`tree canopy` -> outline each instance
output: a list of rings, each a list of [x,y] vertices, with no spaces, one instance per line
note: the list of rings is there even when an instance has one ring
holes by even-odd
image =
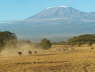
[[[78,45],[82,44],[86,44],[93,45],[91,44],[95,43],[95,34],[83,34],[85,35],[76,36],[72,38],[71,38],[67,41],[71,44],[80,44]]]
[[[51,40],[49,40],[45,38],[43,39],[42,40],[40,44],[43,49],[49,49],[52,45],[53,44],[49,41]]]
[[[3,31],[5,32],[0,32],[0,48],[4,46],[6,43],[11,42],[13,44],[15,44],[15,42],[17,39],[16,35],[15,34],[8,31]]]

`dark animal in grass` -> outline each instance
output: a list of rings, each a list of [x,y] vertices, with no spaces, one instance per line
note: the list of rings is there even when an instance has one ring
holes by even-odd
[[[22,54],[22,52],[18,52],[19,56],[23,55]]]
[[[91,47],[91,49],[94,49],[94,47]]]
[[[32,53],[32,51],[28,51],[29,55],[33,54]]]
[[[39,52],[35,51],[33,52],[36,54]]]

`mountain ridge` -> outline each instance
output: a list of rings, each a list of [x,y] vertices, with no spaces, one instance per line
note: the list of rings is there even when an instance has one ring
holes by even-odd
[[[20,21],[12,22],[12,24],[8,23],[0,25],[0,30],[8,30],[14,32],[21,38],[23,37],[27,39],[39,40],[43,38],[49,38],[51,40],[57,41],[65,39],[70,36],[75,35],[87,33],[95,33],[95,13],[93,12],[91,13],[87,12],[83,12],[78,10],[71,7],[56,7],[58,8],[53,8],[45,9],[39,13],[31,17],[27,18],[22,21]]]
[[[59,18],[70,17],[74,18],[75,16],[75,19],[77,15],[78,17],[81,16],[82,16],[86,17],[91,15],[92,17],[94,13],[94,18],[95,16],[95,12],[86,12],[80,11],[77,9],[70,7],[63,7],[57,6],[59,7],[53,7],[46,9],[43,10],[37,14],[32,16],[26,19],[32,20],[30,19],[44,19],[55,18]]]

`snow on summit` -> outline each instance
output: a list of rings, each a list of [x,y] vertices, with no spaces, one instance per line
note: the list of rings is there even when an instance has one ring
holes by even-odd
[[[58,6],[54,7],[49,7],[46,9],[57,8],[67,8],[69,6]]]

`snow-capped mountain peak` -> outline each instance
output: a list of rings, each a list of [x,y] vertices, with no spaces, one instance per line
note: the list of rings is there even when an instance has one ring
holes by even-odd
[[[41,11],[41,12],[35,15],[28,18],[29,19],[46,19],[50,18],[48,19],[53,18],[65,18],[69,17],[67,18],[74,16],[76,17],[76,15],[80,15],[80,11],[71,7],[65,6],[57,6],[55,7],[50,7]]]
[[[58,8],[68,8],[68,6],[65,6],[64,5],[60,6],[50,7],[46,8],[47,9]]]

